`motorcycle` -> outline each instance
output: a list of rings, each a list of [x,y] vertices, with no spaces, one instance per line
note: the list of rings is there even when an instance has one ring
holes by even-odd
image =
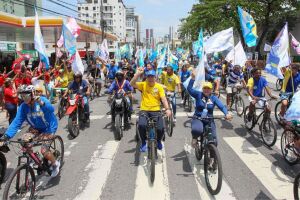
[[[67,125],[70,135],[75,138],[76,137],[79,135],[79,130],[84,128],[86,124],[89,128],[89,124],[87,124],[87,118],[84,111],[84,102],[83,95],[77,94],[70,94],[68,98],[68,103],[69,105],[66,112],[66,115],[69,115],[68,121],[68,125]]]
[[[111,106],[113,117],[115,118],[114,123],[115,121],[114,125],[116,137],[117,140],[121,140],[121,139],[123,136],[123,132],[125,128],[125,122],[129,122],[127,121],[132,118],[129,112],[129,103],[130,103],[126,96],[126,93],[122,92],[119,92],[114,95]]]

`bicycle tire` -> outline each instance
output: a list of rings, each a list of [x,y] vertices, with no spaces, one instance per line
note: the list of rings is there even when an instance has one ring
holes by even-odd
[[[281,139],[281,151],[284,158],[286,162],[290,165],[294,165],[298,163],[299,159],[299,158],[294,152],[293,145],[291,145],[289,144],[294,142],[294,136],[295,136],[293,132],[289,130],[285,130],[282,134]],[[291,148],[290,151],[294,154],[296,158],[293,160],[287,158],[288,150],[289,148]],[[288,149],[286,149],[287,147]]]
[[[275,118],[278,124],[282,126],[283,124],[280,120],[278,115],[279,113],[279,111],[281,107],[282,101],[280,101],[276,104],[275,109]]]
[[[7,167],[7,161],[5,156],[1,151],[0,153],[0,177],[1,175],[0,180],[0,184],[2,184],[5,176],[5,174]]]
[[[140,141],[140,137],[138,129],[138,121],[136,121],[136,131],[135,138],[136,142],[139,142]]]
[[[121,122],[122,118],[120,114],[117,114],[115,117],[115,126],[116,140],[121,140],[122,136],[122,127]]]
[[[299,187],[300,175],[300,173],[295,177],[293,187],[294,198],[295,200],[299,200],[299,190],[298,192]]]
[[[150,180],[153,185],[155,178],[155,167],[156,153],[156,149],[154,140],[153,139],[150,143]]]
[[[195,155],[197,160],[200,161],[202,159],[203,155],[203,148],[201,142],[197,141],[197,144],[195,148]]]
[[[206,184],[209,191],[212,195],[215,195],[219,193],[221,189],[222,185],[222,167],[221,158],[217,148],[214,144],[208,144],[206,147],[206,149],[204,157],[204,171]],[[218,181],[217,186],[216,188],[212,188],[211,184],[210,184],[208,172],[209,170],[209,160],[210,162],[208,155],[212,155],[212,153],[215,157],[215,161],[213,162],[217,162],[218,176]]]
[[[249,110],[249,106],[247,106],[244,111],[244,123],[246,128],[250,131],[253,129],[255,124],[254,125],[253,119],[254,121],[254,115],[252,118],[251,122],[251,126],[250,126],[246,123],[250,123],[250,120],[249,122],[247,118],[248,116],[248,112],[247,111]]]
[[[188,100],[188,112],[192,112],[193,108],[192,105],[193,107],[193,102],[191,101],[193,101],[191,97],[189,95]]]
[[[265,142],[263,143],[269,147],[273,147],[271,146],[275,145],[277,138],[277,131],[273,122],[271,119],[272,118],[266,118],[268,119],[264,119],[260,125],[260,130],[263,142]],[[269,122],[270,127],[268,128],[275,130],[273,131],[274,135],[273,133],[273,138],[271,142],[270,143],[266,141],[265,135],[267,134],[263,133],[264,129],[265,126],[266,128],[266,123]]]
[[[241,117],[243,114],[245,109],[245,105],[244,101],[241,96],[238,96],[236,99],[235,105],[235,109],[237,113],[237,115]],[[239,103],[237,102],[240,102],[240,105],[242,109],[240,113],[239,110]]]
[[[64,160],[64,143],[62,138],[58,135],[54,135],[54,136],[51,143],[50,144],[50,150],[53,154],[56,159],[56,160],[60,161],[61,164],[60,167],[61,170]],[[61,146],[60,151],[61,152],[57,151],[56,150],[56,146],[57,144],[55,143],[56,141],[54,140],[57,140],[58,141],[60,146]],[[53,141],[54,141],[54,146],[55,144],[54,148],[54,152],[51,151],[51,146]]]
[[[57,113],[59,120],[62,119],[63,116],[62,111],[63,113],[63,109],[61,105],[61,100],[60,103],[58,105],[58,113]]]
[[[77,124],[73,124],[73,115],[74,115],[73,113],[70,117],[69,115],[68,122],[68,130],[70,135],[74,138],[75,138],[79,135],[79,131],[80,131],[78,126]]]
[[[35,188],[36,182],[34,172],[32,168],[28,165],[27,164],[23,164],[23,165],[18,166],[10,175],[5,186],[3,194],[3,198],[1,199],[6,200],[11,198],[8,198],[8,193],[12,183],[15,177],[19,174],[21,170],[28,170],[29,174],[31,177],[32,182],[31,186],[31,190],[29,199],[33,199],[34,198]]]

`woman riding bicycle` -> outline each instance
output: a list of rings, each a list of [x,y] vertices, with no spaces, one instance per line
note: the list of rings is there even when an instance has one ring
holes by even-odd
[[[197,90],[193,89],[193,87],[195,80],[195,72],[193,71],[190,82],[189,83],[187,89],[189,93],[196,101],[196,106],[194,115],[198,117],[213,117],[214,106],[215,107],[216,106],[224,113],[226,121],[227,120],[231,120],[232,116],[228,113],[226,106],[219,100],[217,96],[213,95],[212,96],[212,91],[213,87],[211,82],[205,82],[202,86],[202,92],[201,92]],[[204,130],[204,126],[208,123],[210,123],[208,121],[204,120],[193,119],[191,125],[192,131],[191,131],[193,139],[192,140],[192,145],[194,148],[197,143],[197,138],[203,134]],[[217,145],[216,128],[216,127],[214,122],[211,123],[213,137]]]

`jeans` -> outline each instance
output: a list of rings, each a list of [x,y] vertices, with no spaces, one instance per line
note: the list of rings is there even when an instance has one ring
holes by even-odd
[[[173,115],[175,119],[176,117],[176,94],[175,92],[173,97],[172,95],[172,102],[171,100],[173,111]]]
[[[90,112],[88,99],[85,95],[83,98],[84,104],[84,111],[87,118],[89,118]]]
[[[141,113],[145,113],[148,117],[152,117],[159,116],[155,119],[157,119],[156,125],[157,135],[157,140],[159,140],[159,142],[162,138],[164,133],[164,128],[163,119],[159,111],[145,111]],[[147,117],[140,115],[139,117],[138,124],[138,128],[142,143],[144,144],[146,143],[147,135],[146,136],[147,130]]]
[[[204,126],[208,124],[209,123],[211,122],[203,122],[203,121],[197,119],[193,119],[191,125],[192,131],[191,131],[193,139],[196,139],[201,136],[204,132]],[[217,143],[216,126],[214,121],[212,121],[211,124],[211,127],[212,135],[217,145]]]
[[[17,111],[17,105],[15,104],[9,103],[5,103],[5,109],[8,111],[9,115],[9,124],[11,124],[11,123],[14,119],[16,117]]]

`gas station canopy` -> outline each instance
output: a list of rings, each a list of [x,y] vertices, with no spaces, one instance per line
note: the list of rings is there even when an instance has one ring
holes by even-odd
[[[0,41],[8,41],[28,43],[33,43],[34,39],[34,25],[35,17],[20,17],[2,12],[0,12]],[[61,28],[64,20],[60,17],[39,17],[39,21],[45,43],[54,43],[55,45],[61,34]],[[77,42],[101,42],[102,31],[93,26],[89,26],[80,22],[77,22],[81,29],[80,36],[77,38]],[[105,32],[105,37],[107,40],[116,41],[118,36],[116,36]]]

